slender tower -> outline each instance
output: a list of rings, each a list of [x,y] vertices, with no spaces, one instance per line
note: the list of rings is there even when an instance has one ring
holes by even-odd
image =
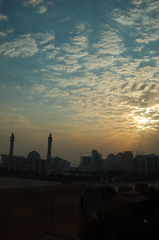
[[[15,139],[14,134],[13,132],[10,138],[10,150],[9,155],[8,170],[9,170],[13,168],[13,155],[14,143]]]
[[[46,170],[46,174],[47,176],[50,175],[51,161],[51,153],[52,139],[51,133],[50,132],[48,139],[48,148],[47,157]]]

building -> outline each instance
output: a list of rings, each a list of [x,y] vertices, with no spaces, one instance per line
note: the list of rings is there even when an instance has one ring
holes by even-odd
[[[107,155],[107,159],[105,160],[107,167],[108,165],[110,169],[115,170],[129,171],[133,171],[133,155],[131,151],[124,151],[126,152],[121,152],[117,153],[117,155],[110,153],[111,154]]]
[[[67,239],[67,237],[78,239],[83,237],[84,232],[85,216],[85,183],[81,182],[61,182],[18,177],[10,177],[0,176],[0,211],[1,215],[0,222],[1,229],[0,234],[0,239],[5,240],[19,240],[26,239],[48,232],[58,235],[63,235]],[[52,236],[48,239],[54,239]]]
[[[102,154],[98,153],[98,151],[96,150],[92,150],[92,161],[93,163],[98,162],[102,159]]]
[[[117,161],[123,161],[124,157],[123,158],[124,154],[123,152],[119,152],[118,154],[117,152]]]
[[[145,173],[145,155],[136,155],[134,159],[134,171],[141,173]]]
[[[41,159],[41,158],[40,154],[36,151],[35,150],[30,152],[27,156],[27,158],[26,158],[22,156],[17,156],[13,155],[14,149],[14,145],[15,137],[13,133],[12,134],[10,138],[10,148],[9,155],[3,154],[1,154],[1,165],[3,168],[7,168],[9,170],[13,170],[22,172],[27,173],[25,172],[31,173],[36,172],[43,175],[50,175],[51,165],[51,153],[52,141],[52,137],[49,133],[48,142],[47,159]]]
[[[129,204],[136,205],[140,203],[142,204],[144,201],[148,200],[148,198],[142,195],[141,194],[141,193],[135,190],[129,190],[131,191],[122,192],[118,193],[118,195],[114,197],[114,199],[119,201],[124,202]]]
[[[145,173],[155,173],[156,158],[156,155],[154,154],[150,154],[152,155],[146,155],[145,158]]]
[[[117,161],[117,155],[115,155],[111,153],[108,155],[107,156],[107,162],[113,161]]]
[[[126,163],[130,163],[133,164],[133,155],[132,151],[127,151],[123,152],[122,159],[123,157],[123,161]]]
[[[82,156],[81,159],[81,164],[82,166],[86,166],[90,164],[92,159],[90,156]]]
[[[53,158],[51,158],[51,167],[58,166],[59,168],[59,170],[66,170],[70,168],[70,162],[66,160],[64,160],[61,158],[57,156]]]
[[[156,161],[155,168],[157,173],[159,173],[159,155],[156,155]]]

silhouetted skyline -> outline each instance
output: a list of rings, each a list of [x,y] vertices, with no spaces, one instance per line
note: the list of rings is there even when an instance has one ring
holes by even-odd
[[[62,0],[49,1],[43,0],[10,0],[6,1],[0,0],[0,21],[1,25],[0,36],[0,70],[1,74],[0,83],[0,153],[9,153],[8,139],[13,131],[16,137],[15,144],[15,154],[26,156],[29,151],[36,149],[45,159],[47,143],[46,138],[51,131],[53,138],[52,157],[58,156],[77,164],[79,163],[79,152],[88,152],[97,149],[105,159],[109,153],[124,151],[136,151],[159,154],[158,146],[159,138],[158,134],[159,120],[158,106],[159,66],[159,51],[158,47],[159,41],[159,2],[147,0],[124,0],[104,1],[90,0],[86,1]]]

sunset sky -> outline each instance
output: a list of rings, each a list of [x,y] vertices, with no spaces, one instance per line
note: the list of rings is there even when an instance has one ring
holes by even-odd
[[[89,152],[82,155],[87,155],[94,149],[98,150],[105,159],[109,153],[121,152],[127,150],[159,154],[159,39],[159,0],[149,0],[40,0],[0,0],[0,153],[9,154],[9,138],[13,131],[15,135],[15,143],[14,154],[25,156],[34,149],[40,153],[42,158],[46,158],[47,150],[47,139],[50,132],[53,136],[52,157],[58,156],[68,160],[73,164],[79,164],[79,152]]]

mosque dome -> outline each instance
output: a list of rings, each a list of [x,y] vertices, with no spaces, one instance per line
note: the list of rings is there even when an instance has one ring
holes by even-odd
[[[35,160],[40,160],[41,158],[40,154],[36,151],[31,151],[27,156],[28,161],[29,160],[32,160],[37,159]]]

